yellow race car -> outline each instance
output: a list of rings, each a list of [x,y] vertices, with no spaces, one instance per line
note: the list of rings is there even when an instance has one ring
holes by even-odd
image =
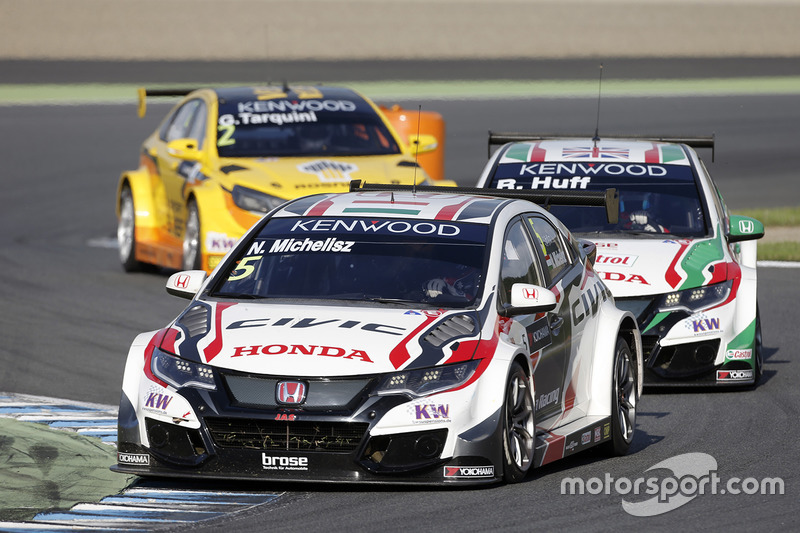
[[[121,173],[117,191],[118,242],[121,265],[128,272],[155,266],[184,270],[201,269],[210,272],[245,231],[264,215],[287,200],[319,192],[347,192],[351,180],[399,184],[454,184],[443,179],[444,121],[438,112],[410,112],[398,107],[382,108],[352,89],[336,86],[272,86],[183,90],[139,90],[139,115],[144,116],[147,96],[184,96],[142,145],[139,169]]]

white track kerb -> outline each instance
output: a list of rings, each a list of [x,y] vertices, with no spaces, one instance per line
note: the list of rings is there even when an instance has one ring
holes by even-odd
[[[621,504],[624,511],[631,515],[639,517],[648,517],[663,514],[683,506],[699,496],[730,495],[784,495],[784,479],[776,477],[756,478],[752,477],[742,478],[737,477],[723,478],[717,472],[717,460],[709,454],[696,452],[678,455],[655,464],[646,471],[653,474],[632,479],[625,477],[616,478],[607,472],[603,478],[593,477],[585,480],[577,477],[566,477],[561,480],[561,495],[604,495],[617,494],[623,497]]]

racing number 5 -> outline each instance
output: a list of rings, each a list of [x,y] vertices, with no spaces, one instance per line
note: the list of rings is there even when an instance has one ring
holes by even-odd
[[[242,273],[235,275],[232,274],[228,279],[228,281],[234,281],[238,280],[243,279],[251,275],[255,271],[255,266],[251,264],[261,259],[264,256],[250,256],[242,259],[234,270],[233,272],[242,271]]]

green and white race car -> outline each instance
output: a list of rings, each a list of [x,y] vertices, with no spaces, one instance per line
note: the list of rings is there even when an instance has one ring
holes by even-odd
[[[539,136],[534,134],[490,132],[489,147],[498,146],[479,178],[478,187],[549,192],[618,189],[620,210],[619,223],[609,224],[601,208],[582,206],[553,206],[551,212],[577,236],[594,242],[598,249],[594,267],[613,294],[618,307],[632,311],[641,329],[645,361],[645,385],[697,385],[756,385],[762,373],[761,329],[758,310],[756,258],[757,240],[765,234],[763,224],[751,218],[729,214],[721,194],[694,148],[714,148],[714,137],[680,138],[618,138]]]

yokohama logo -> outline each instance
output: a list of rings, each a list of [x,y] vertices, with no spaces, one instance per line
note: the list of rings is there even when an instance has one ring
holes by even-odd
[[[730,370],[732,371],[718,370],[717,373],[717,381],[728,380],[749,380],[754,378],[753,370],[746,369],[748,370]]]
[[[117,454],[118,462],[120,463],[142,465],[150,465],[150,459],[148,454],[140,454],[124,453],[118,452]]]
[[[454,467],[448,466],[444,466],[444,478],[451,478],[476,477],[494,477],[494,468],[493,464],[488,466],[482,466],[478,467],[468,466],[458,466]]]

